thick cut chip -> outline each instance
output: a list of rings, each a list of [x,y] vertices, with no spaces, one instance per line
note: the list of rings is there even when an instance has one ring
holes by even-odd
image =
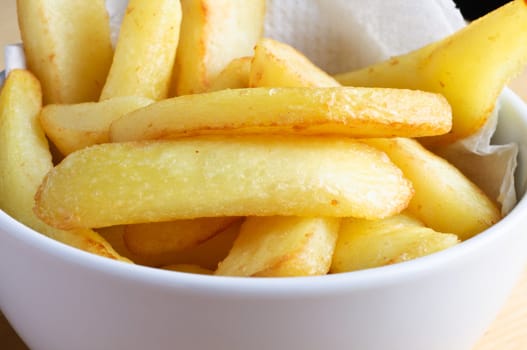
[[[167,97],[178,44],[182,12],[180,0],[130,0],[123,19],[112,65],[105,85],[101,95],[101,100],[119,96],[141,96],[157,100]]]
[[[267,38],[263,38],[256,45],[254,51],[254,56],[250,71],[249,82],[249,87],[295,87],[299,86],[312,87],[333,87],[340,86],[339,82],[322,70],[314,65],[310,60],[301,53],[289,45]]]
[[[234,89],[245,88],[249,87],[249,74],[251,67],[251,63],[252,57],[241,57],[232,60],[220,73],[213,81],[207,91],[211,92],[226,89]]]
[[[248,217],[242,226],[239,234],[228,256],[219,265],[215,275],[284,277],[289,276],[309,276],[326,274],[329,270],[341,220],[336,218],[273,217]]]
[[[427,92],[397,89],[357,88],[346,87],[323,88],[285,87],[287,88],[256,88],[225,90],[210,93],[182,96],[161,101],[124,116],[113,123],[111,127],[111,139],[115,142],[169,138],[206,134],[237,134],[272,133],[312,135],[323,134],[334,134],[358,137],[382,137],[401,136],[410,137],[446,133],[451,127],[451,108],[441,95]]]
[[[112,61],[113,50],[111,44],[109,22],[104,0],[77,1],[65,0],[17,0],[17,6],[19,26],[29,69],[38,77],[42,84],[44,103],[78,103],[98,100]]]
[[[277,230],[286,230],[289,239],[298,239],[297,243],[301,245],[296,252],[291,252],[290,256],[281,256],[282,261],[257,272],[256,275],[267,276],[285,276],[297,273],[301,275],[323,273],[327,272],[327,264],[323,257],[330,253],[334,245],[334,232],[323,226],[332,219],[322,218],[314,218],[281,219],[274,217],[269,217],[256,220],[260,224],[258,235],[265,238],[263,240],[255,239],[249,242],[248,249],[258,250],[260,253],[265,252],[267,236],[270,240],[278,234]],[[290,46],[270,39],[261,39],[256,46],[249,73],[249,87],[335,87],[340,85],[338,82],[311,62],[302,54]],[[287,132],[311,133],[306,124],[320,129],[315,132],[321,132],[320,127],[326,124],[317,122],[310,118],[320,112],[319,110],[297,119],[294,127]],[[292,113],[277,113],[271,123],[273,132],[284,132],[283,126],[290,122]],[[319,229],[316,235],[301,238],[306,228],[315,226]],[[261,255],[259,263],[269,264],[277,255],[268,254],[267,258]],[[237,261],[231,257],[224,269],[230,266],[236,268]],[[278,243],[284,254],[286,249],[293,247]],[[321,106],[321,110],[332,111],[332,105],[325,108]],[[311,259],[316,265],[310,264],[303,259]],[[248,263],[257,264],[258,260],[253,260]],[[294,108],[304,105],[301,103],[296,106],[289,105]],[[243,239],[237,248],[243,247]],[[295,103],[294,98],[288,103]],[[243,132],[243,128],[235,131]]]
[[[508,80],[520,72],[527,62],[527,3],[523,0],[515,0],[471,23],[465,28],[442,40],[412,52],[357,71],[343,74],[336,77],[343,85],[390,87],[418,89],[441,93],[447,98],[453,109],[453,128],[449,134],[428,138],[422,141],[429,143],[449,143],[473,134],[483,126],[493,110],[499,95]]]
[[[36,213],[46,222],[60,228],[96,227],[203,217],[230,216],[316,216],[382,218],[398,213],[405,208],[413,192],[410,184],[385,154],[371,147],[348,138],[282,137],[263,136],[243,137],[226,136],[187,138],[170,141],[115,143],[97,145],[72,153],[50,172],[37,193]]]
[[[117,252],[123,256],[138,264],[154,267],[161,267],[171,265],[178,265],[185,264],[196,265],[214,271],[217,267],[219,262],[223,260],[228,254],[238,234],[242,219],[232,224],[224,230],[196,246],[185,249],[176,253],[172,252],[166,253],[148,254],[144,255],[131,253],[124,242],[125,225],[114,226],[98,229],[97,232],[108,241]]]
[[[214,218],[202,218],[164,222],[127,225],[125,229],[124,238],[125,244],[132,253],[140,255],[155,255],[172,253],[181,251],[196,246],[210,238],[223,230],[239,219],[230,217],[216,217]]]
[[[91,145],[110,142],[110,127],[112,122],[124,115],[154,102],[153,100],[147,98],[134,96],[126,96],[124,97],[118,97],[99,102],[89,102],[69,105],[61,104],[53,104],[45,106],[42,110],[39,117],[40,121],[45,132],[48,137],[62,154],[66,155],[75,151]]]
[[[379,220],[369,220],[346,218],[342,222],[331,266],[331,272],[336,273],[353,271],[381,266],[406,261],[431,254],[448,248],[458,243],[458,237],[454,234],[440,233],[424,226],[422,222],[406,214],[401,214]]]
[[[181,26],[181,39],[177,51],[173,83],[173,94],[179,95],[198,93],[206,91],[217,76],[227,65],[232,59],[252,55],[254,46],[262,35],[265,12],[265,0],[182,0],[183,19]]]
[[[47,172],[53,167],[47,141],[38,121],[38,114],[42,105],[42,98],[40,85],[37,79],[28,71],[20,70],[15,70],[10,73],[0,96],[0,208],[15,219],[41,233],[66,244],[89,252],[115,259],[122,259],[105,240],[93,231],[86,229],[80,229],[72,231],[62,231],[49,226],[43,222],[33,213],[34,195]]]
[[[426,149],[415,140],[399,138],[391,139],[370,139],[365,142],[384,151],[412,183],[416,194],[409,203],[408,211],[436,231],[454,233],[464,240],[486,229],[501,219],[501,215],[497,207],[485,194],[455,167],[442,158],[432,153]]]

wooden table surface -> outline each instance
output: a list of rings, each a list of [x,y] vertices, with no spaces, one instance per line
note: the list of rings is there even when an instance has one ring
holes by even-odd
[[[511,350],[523,350],[527,349],[527,267],[525,272],[498,317],[486,333],[473,350],[494,350],[498,349]],[[20,42],[20,38],[16,22],[15,1],[11,0],[6,1],[4,0],[0,9],[0,48],[7,44]],[[9,325],[0,312],[0,348],[14,350],[23,349],[27,349],[23,343]],[[527,101],[527,68],[523,73],[510,84],[510,87]],[[3,54],[0,57],[0,71],[4,66],[4,59]]]

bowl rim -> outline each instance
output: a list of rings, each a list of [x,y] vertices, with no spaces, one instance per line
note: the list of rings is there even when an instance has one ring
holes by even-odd
[[[95,255],[72,247],[41,234],[17,221],[0,209],[0,234],[9,234],[13,238],[44,253],[49,254],[65,263],[100,272],[112,277],[175,289],[183,289],[197,293],[213,293],[218,296],[255,295],[261,296],[263,292],[268,297],[290,295],[318,295],[335,291],[366,288],[381,285],[388,285],[424,274],[429,274],[433,270],[454,263],[468,254],[476,253],[483,246],[491,244],[509,232],[520,221],[527,211],[527,193],[525,193],[510,213],[492,227],[457,245],[436,253],[401,263],[357,271],[319,276],[297,277],[244,277],[214,276],[172,271],[127,263]],[[519,111],[524,122],[527,126],[527,105],[522,99],[509,89],[505,88],[501,97],[515,110]]]

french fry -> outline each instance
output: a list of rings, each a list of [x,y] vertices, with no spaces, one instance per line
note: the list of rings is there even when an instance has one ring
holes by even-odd
[[[264,276],[283,276],[299,274],[304,275],[323,273],[327,272],[327,261],[323,258],[332,255],[334,245],[335,231],[326,225],[330,223],[335,227],[340,223],[334,219],[322,218],[298,218],[294,220],[286,218],[267,217],[256,221],[261,225],[258,229],[259,238],[251,239],[245,239],[246,247],[264,253],[266,248],[264,240],[271,239],[277,235],[277,229],[285,230],[283,239],[300,244],[295,251],[287,252],[287,248],[296,249],[285,244],[277,243],[281,250],[273,252],[286,254],[281,257],[282,261],[254,274]],[[255,47],[255,54],[252,61],[249,74],[249,86],[254,87],[266,86],[271,87],[334,87],[340,85],[334,79],[314,65],[303,55],[288,45],[269,39],[261,39]],[[277,113],[275,119],[272,123],[274,132],[279,132],[279,127],[293,113]],[[266,257],[260,254],[260,260],[252,260],[247,263],[268,263],[278,256],[270,254]],[[317,227],[317,235],[301,238],[304,231],[308,227]],[[225,263],[227,267],[236,268],[236,250]],[[307,132],[307,125],[296,125],[292,132]],[[244,240],[240,241],[238,253],[242,259],[248,260],[246,256],[241,255]],[[307,121],[318,112],[314,112],[302,117],[298,121]],[[314,127],[319,128],[323,123]],[[289,103],[295,102],[294,98]],[[320,110],[325,110],[321,105]],[[333,109],[328,107],[328,111]]]
[[[115,143],[97,145],[72,153],[50,172],[37,192],[35,210],[39,217],[49,224],[63,229],[110,226],[124,224],[167,221],[203,217],[230,216],[272,216],[276,215],[381,218],[398,213],[406,207],[413,192],[410,184],[384,154],[371,147],[347,138],[283,137],[241,137],[214,137],[188,138],[170,141]]]
[[[113,50],[111,44],[109,22],[104,0],[79,1],[59,0],[54,1],[38,0],[17,0],[17,9],[19,26],[27,62],[29,68],[38,78],[42,84],[44,103],[78,103],[98,100],[112,61]]]
[[[180,0],[130,0],[122,23],[112,65],[101,95],[101,100],[122,96],[142,96],[155,100],[159,100],[167,97],[170,84],[177,46],[179,41],[179,35],[182,12]]]
[[[114,226],[102,228],[95,231],[98,234],[111,245],[114,250],[121,256],[135,263],[148,266],[160,266],[165,262],[157,262],[151,263],[151,261],[138,259],[129,251],[124,243],[123,237],[124,233],[124,229],[125,225],[120,225],[118,226]]]
[[[343,218],[331,266],[331,272],[336,273],[354,271],[407,261],[446,249],[458,243],[458,238],[455,234],[440,233],[426,227],[418,220],[406,214],[400,214],[385,219],[377,220],[368,220],[348,218]]]
[[[39,119],[46,134],[63,156],[75,151],[91,145],[110,142],[110,129],[111,123],[120,117],[128,113],[152,103],[154,101],[147,98],[135,96],[125,96],[110,99],[100,102],[89,102],[69,105],[61,104],[51,104],[44,107],[39,115]]]
[[[448,131],[451,126],[451,111],[449,105],[441,95],[412,90],[338,87],[334,88],[258,88],[223,90],[210,93],[182,96],[161,101],[116,120],[111,127],[111,138],[113,142],[174,138],[204,134],[240,134],[271,133],[311,135],[332,134],[361,137],[418,136],[440,134]]]
[[[443,144],[452,142],[471,135],[482,127],[493,110],[498,96],[509,79],[520,72],[527,62],[527,3],[523,0],[515,0],[471,23],[466,27],[441,41],[434,43],[412,52],[360,70],[339,75],[335,78],[344,85],[390,87],[418,89],[441,93],[447,98],[453,109],[453,128],[449,134],[423,139],[428,144]]]
[[[15,219],[41,233],[54,239],[77,248],[102,256],[127,261],[119,256],[105,240],[93,231],[86,229],[80,229],[72,231],[59,230],[49,226],[36,217],[33,212],[34,200],[33,196],[46,173],[53,167],[47,141],[38,121],[37,117],[42,105],[42,96],[40,84],[32,74],[24,70],[14,70],[9,75],[0,95],[0,208]]]
[[[340,224],[340,220],[335,218],[272,217],[249,217],[242,226],[239,234],[229,254],[219,265],[215,275],[284,277],[289,276],[309,276],[326,274],[329,270]]]
[[[249,79],[249,87],[296,87],[300,86],[309,87],[333,87],[340,86],[339,82],[316,66],[300,52],[288,45],[272,39],[266,38],[262,38],[255,47],[254,52],[254,56],[251,67]]]
[[[262,34],[265,11],[265,0],[182,0],[183,19],[181,26],[181,39],[177,51],[172,88],[173,95],[182,95],[202,92],[207,90],[212,82],[231,60],[240,57],[252,55],[254,46]]]
[[[423,222],[427,226],[439,232],[454,233],[464,240],[486,229],[500,220],[501,216],[500,212],[494,203],[475,185],[456,168],[445,160],[427,150],[415,140],[400,138],[390,139],[371,139],[365,140],[366,143],[385,152],[390,158],[403,172],[413,185],[415,193],[408,206],[408,211]]]
[[[262,37],[265,0],[129,0],[113,62],[103,0],[81,5],[71,1],[18,0],[20,21],[30,65],[43,78],[46,102],[57,102],[42,108],[38,81],[26,71],[15,71],[0,96],[0,208],[21,222],[61,242],[103,256],[176,271],[235,276],[305,276],[350,271],[406,261],[447,248],[482,231],[501,219],[496,205],[454,167],[410,138],[418,138],[432,145],[452,142],[475,132],[484,123],[507,79],[526,63],[527,7],[524,1],[516,0],[445,40],[357,72],[331,77],[290,45]],[[53,169],[47,142],[41,128],[66,157]],[[365,87],[342,87],[340,82]],[[455,114],[453,131],[451,105]]]
[[[197,246],[175,253],[171,259],[171,264],[188,264],[197,265],[212,271],[216,270],[218,265],[228,254],[233,245],[235,240],[238,235],[243,220],[237,220],[225,229]]]
[[[129,225],[125,226],[124,241],[130,252],[139,255],[158,255],[178,252],[196,246],[222,231],[240,218],[224,217],[216,217],[212,218],[202,218],[164,222]]]
[[[217,234],[196,246],[185,249],[176,253],[171,252],[167,253],[151,254],[147,255],[135,254],[129,251],[124,241],[124,234],[126,225],[114,226],[98,229],[97,232],[108,241],[117,252],[135,263],[152,267],[161,267],[173,265],[192,265],[201,267],[212,271],[216,270],[218,263],[226,257],[234,242],[239,232],[241,220],[235,222],[225,229]]]
[[[212,82],[210,86],[206,91],[211,92],[226,89],[230,89],[245,88],[249,87],[249,74],[251,67],[251,57],[241,57],[232,60],[219,74]]]

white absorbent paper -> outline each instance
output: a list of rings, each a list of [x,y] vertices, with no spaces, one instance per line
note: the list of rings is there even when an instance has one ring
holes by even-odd
[[[465,25],[465,21],[451,0],[367,0],[268,0],[265,28],[265,36],[285,42],[293,46],[310,58],[313,62],[326,71],[334,74],[360,68],[396,55],[405,53],[447,36]]]
[[[451,0],[367,0],[267,0],[267,11],[264,36],[288,43],[302,52],[318,66],[330,73],[339,73],[363,67],[418,48],[451,34],[465,25],[464,19]],[[456,143],[444,151],[444,155],[462,170],[492,198],[500,203],[504,214],[511,210],[516,202],[514,186],[514,172],[518,150],[516,145],[490,145],[490,140],[494,131],[497,117],[492,117],[481,132],[466,140]],[[106,0],[106,6],[110,16],[110,25],[112,29],[112,41],[115,45],[118,38],[118,31],[128,0]],[[6,56],[6,66],[11,67],[23,66],[23,55],[12,54]]]

